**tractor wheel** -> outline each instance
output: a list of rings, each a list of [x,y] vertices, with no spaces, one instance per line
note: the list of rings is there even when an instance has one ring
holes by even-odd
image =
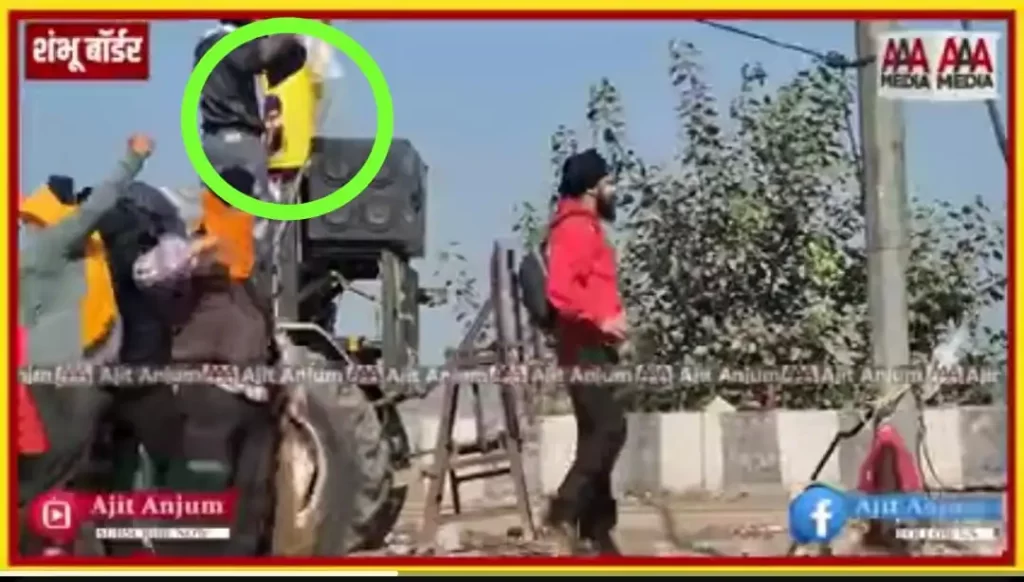
[[[409,447],[405,430],[394,407],[384,407],[379,411],[364,390],[356,386],[319,386],[308,387],[322,399],[329,393],[331,402],[327,410],[330,416],[331,431],[343,433],[350,461],[345,470],[343,487],[352,490],[354,497],[351,518],[337,521],[330,527],[344,528],[344,533],[332,532],[332,539],[342,540],[337,552],[343,553],[380,547],[396,523],[407,494],[406,486],[395,485],[395,472],[407,459]],[[289,357],[290,361],[311,362],[325,362],[329,356],[293,344],[292,348],[302,351],[295,360]]]
[[[352,387],[341,397],[343,414],[338,417],[340,422],[352,428],[352,436],[356,445],[361,486],[358,491],[356,502],[355,518],[352,523],[352,530],[350,551],[375,549],[383,546],[386,538],[397,522],[407,495],[407,487],[396,483],[396,471],[406,468],[410,448],[405,430],[397,411],[394,406],[376,407],[365,389]]]
[[[276,480],[277,505],[273,531],[274,555],[297,556],[342,556],[351,545],[351,525],[355,517],[358,488],[351,478],[357,469],[360,460],[355,455],[351,433],[336,421],[340,408],[331,390],[324,386],[308,386],[304,418],[288,418],[283,430]]]

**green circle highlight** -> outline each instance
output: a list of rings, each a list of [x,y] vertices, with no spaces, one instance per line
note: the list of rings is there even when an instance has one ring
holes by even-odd
[[[186,154],[203,183],[212,191],[234,207],[260,218],[287,221],[304,220],[324,215],[341,208],[353,200],[367,188],[383,167],[394,135],[394,113],[392,97],[385,77],[373,58],[358,42],[329,24],[314,20],[290,17],[280,17],[253,22],[227,34],[210,48],[194,68],[186,84],[181,107],[181,132]],[[236,189],[220,176],[205,154],[196,118],[203,87],[216,65],[232,51],[245,43],[264,36],[285,33],[308,35],[323,40],[344,53],[358,66],[369,84],[375,101],[377,114],[377,130],[371,150],[365,163],[351,180],[333,193],[320,199],[299,204],[288,204],[259,200]]]

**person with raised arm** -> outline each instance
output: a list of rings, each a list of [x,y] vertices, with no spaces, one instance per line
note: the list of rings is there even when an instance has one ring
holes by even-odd
[[[138,134],[129,138],[127,151],[108,178],[92,189],[92,195],[79,205],[58,195],[49,183],[19,201],[18,322],[24,333],[23,361],[32,374],[24,384],[42,423],[48,448],[31,455],[18,455],[18,502],[21,509],[39,495],[69,481],[87,453],[101,414],[109,407],[110,395],[93,381],[89,365],[115,362],[122,343],[122,329],[105,248],[96,228],[126,194],[126,187],[139,172],[154,148],[149,137]],[[55,374],[58,366],[64,373]]]

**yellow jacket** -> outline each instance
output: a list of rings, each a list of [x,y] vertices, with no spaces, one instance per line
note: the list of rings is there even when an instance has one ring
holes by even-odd
[[[269,160],[269,169],[274,170],[295,170],[301,168],[309,157],[313,140],[317,130],[317,110],[323,97],[324,77],[314,70],[319,67],[312,64],[308,64],[273,88],[268,90],[266,80],[261,76],[261,83],[266,96],[276,96],[281,103],[280,120],[283,126],[282,141],[280,149],[273,153]]]
[[[84,251],[84,266],[86,289],[80,305],[80,329],[82,346],[87,350],[106,338],[115,324],[118,317],[117,305],[106,254],[101,238],[94,232],[87,239]],[[20,202],[19,214],[21,221],[30,222],[43,227],[49,227],[66,219],[77,211],[77,207],[62,204],[48,186],[42,186],[34,193]]]

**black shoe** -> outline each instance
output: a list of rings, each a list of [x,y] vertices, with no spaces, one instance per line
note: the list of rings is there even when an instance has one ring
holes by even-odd
[[[610,556],[622,555],[620,550],[611,534],[617,523],[617,502],[609,501],[601,504],[594,510],[585,514],[580,521],[580,536],[592,549],[597,555]]]
[[[602,556],[619,556],[623,554],[608,531],[593,538],[584,538],[589,544],[595,554]]]

